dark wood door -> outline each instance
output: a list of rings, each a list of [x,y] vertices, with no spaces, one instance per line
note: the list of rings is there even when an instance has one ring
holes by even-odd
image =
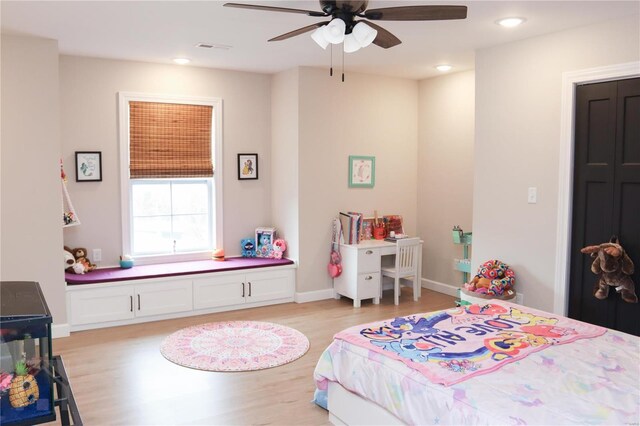
[[[580,252],[580,248],[609,241],[612,235],[616,235],[635,264],[635,272],[632,278],[636,285],[636,295],[640,289],[640,78],[583,85],[576,88],[576,107],[573,204],[569,317],[640,336],[640,303],[630,304],[622,301],[618,293],[612,290],[604,301],[593,297],[593,287],[598,278],[590,270],[592,258]]]

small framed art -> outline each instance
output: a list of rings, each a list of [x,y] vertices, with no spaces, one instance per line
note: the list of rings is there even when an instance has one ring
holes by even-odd
[[[349,156],[349,187],[358,188],[373,188],[375,184],[375,156]]]
[[[258,154],[238,154],[238,180],[258,179]]]
[[[102,177],[101,152],[97,151],[92,152],[75,152],[76,174],[76,182],[83,182],[102,181]]]

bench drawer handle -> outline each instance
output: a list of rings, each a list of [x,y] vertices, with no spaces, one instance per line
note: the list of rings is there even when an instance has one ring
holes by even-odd
[[[133,312],[133,297],[134,296],[130,295],[130,312]]]
[[[366,250],[365,254],[369,255],[374,253],[373,252],[372,250],[371,250]]]
[[[242,286],[242,296],[244,299],[245,295],[245,284],[243,281]]]

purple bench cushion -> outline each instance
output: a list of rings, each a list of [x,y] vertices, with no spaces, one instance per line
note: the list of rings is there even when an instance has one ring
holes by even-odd
[[[135,266],[129,269],[113,268],[96,269],[88,273],[79,275],[71,273],[65,273],[65,279],[68,285],[93,284],[129,280],[175,276],[237,270],[269,267],[294,264],[294,262],[288,259],[246,258],[239,257],[237,258],[229,258],[224,261],[205,260]]]

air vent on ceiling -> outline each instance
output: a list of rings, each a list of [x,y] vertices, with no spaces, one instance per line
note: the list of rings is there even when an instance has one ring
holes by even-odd
[[[228,45],[201,42],[196,44],[196,47],[208,49],[215,49],[228,50],[232,48],[232,46]]]

